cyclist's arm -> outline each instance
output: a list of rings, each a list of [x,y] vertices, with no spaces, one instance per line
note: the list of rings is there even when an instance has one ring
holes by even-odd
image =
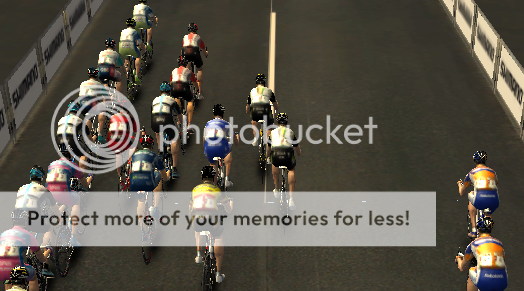
[[[221,199],[221,202],[223,206],[225,211],[229,214],[232,212],[233,206],[233,201],[231,200],[227,200],[230,199],[226,196]],[[223,195],[225,195],[224,193]]]
[[[193,84],[197,90],[198,91],[200,91],[200,89],[196,78],[193,72],[191,72],[191,76],[190,79]]]
[[[205,53],[204,53],[206,57],[208,57],[208,53],[207,48],[204,43],[202,39],[200,41],[199,48],[203,51],[205,51]]]
[[[267,135],[267,151],[266,156],[269,157],[271,150],[271,135],[270,133],[268,137]]]
[[[463,196],[467,194],[467,188],[471,185],[471,181],[469,175],[470,174],[468,174],[465,179],[463,183],[462,184],[458,183],[459,191],[460,196]]]
[[[251,98],[252,97],[248,96],[246,108],[246,113],[249,113],[249,110],[251,102]]]
[[[159,156],[158,155],[155,159],[154,164],[155,164],[154,166],[160,171],[163,181],[168,181],[169,179],[165,168],[163,162]]]
[[[273,105],[275,110],[277,111],[279,110],[279,106],[274,94],[274,92],[272,92],[272,96],[270,97],[270,101],[271,101]]]
[[[240,145],[239,144],[239,134],[237,133],[235,133],[233,141],[236,146]]]

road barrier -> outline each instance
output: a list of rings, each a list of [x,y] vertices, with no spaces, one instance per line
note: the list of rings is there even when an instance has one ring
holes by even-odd
[[[0,151],[1,153],[9,141],[16,142],[16,132],[39,97],[46,94],[48,85],[68,55],[70,56],[74,45],[77,41],[100,7],[104,0],[70,0],[37,40],[0,87],[0,94],[2,98],[0,105]]]

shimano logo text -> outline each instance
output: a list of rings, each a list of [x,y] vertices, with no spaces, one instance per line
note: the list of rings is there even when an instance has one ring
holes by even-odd
[[[49,65],[48,64],[53,57],[56,52],[64,42],[65,40],[65,35],[63,27],[58,34],[55,37],[44,53],[45,63],[45,65]]]
[[[77,22],[85,11],[85,4],[82,0],[75,10],[73,14],[69,18],[69,23],[71,27],[71,29],[73,29]]]
[[[469,27],[471,27],[472,15],[471,11],[467,8],[464,2],[459,0],[458,3],[458,9],[459,11],[465,19]]]
[[[480,25],[477,29],[477,36],[481,45],[492,61],[494,60],[495,49],[494,48],[487,38],[486,36],[480,28]]]
[[[12,95],[12,100],[14,104],[14,109],[16,109],[21,101],[25,96],[39,76],[38,67],[36,63],[35,63],[33,67],[23,80],[15,91]]]
[[[523,91],[519,84],[516,81],[511,73],[505,65],[503,61],[501,61],[501,67],[500,74],[509,88],[510,88],[515,97],[519,103],[520,104],[522,104],[522,101]]]

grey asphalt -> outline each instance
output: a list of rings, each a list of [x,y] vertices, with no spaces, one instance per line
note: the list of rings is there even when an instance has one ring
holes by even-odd
[[[437,214],[436,247],[404,248],[226,248],[223,270],[227,277],[217,290],[464,290],[467,274],[459,272],[453,261],[457,248],[466,246],[466,198],[458,196],[456,184],[474,165],[470,158],[476,150],[485,150],[489,155],[488,165],[497,171],[500,180],[501,206],[494,216],[496,227],[493,234],[505,244],[510,286],[505,290],[520,290],[523,253],[519,248],[523,236],[514,227],[523,198],[518,195],[524,184],[519,172],[524,156],[524,145],[475,61],[474,61],[438,1],[368,1],[362,2],[289,0],[273,2],[273,11],[277,13],[276,40],[276,95],[283,112],[288,112],[292,129],[316,124],[325,125],[326,115],[331,115],[331,125],[367,124],[370,115],[378,126],[373,135],[373,144],[369,144],[366,129],[360,145],[302,143],[303,155],[298,158],[296,191],[436,191]],[[201,127],[212,117],[210,111],[213,104],[222,103],[226,108],[226,114],[242,124],[250,122],[245,110],[245,100],[257,73],[267,73],[269,41],[269,1],[263,5],[258,1],[201,1],[197,3],[176,3],[158,0],[150,4],[161,20],[154,30],[155,58],[135,103],[141,121],[148,128],[150,103],[158,94],[158,87],[174,67],[181,39],[189,22],[196,22],[200,28],[199,32],[209,49],[209,58],[204,61],[204,100],[195,113],[195,124]],[[116,0],[104,4],[75,47],[72,57],[61,67],[46,95],[38,101],[17,145],[0,156],[0,182],[3,191],[14,191],[27,182],[27,173],[33,164],[46,165],[56,159],[48,127],[56,106],[63,97],[86,79],[85,69],[94,65],[106,37],[117,38],[132,8],[125,0]],[[75,253],[69,276],[53,279],[51,290],[199,290],[201,268],[193,262],[195,248],[163,248],[156,251],[150,266],[144,265],[139,248],[85,248]],[[242,145],[233,149],[235,163],[231,175],[235,191],[264,191],[257,168],[257,150],[250,145]],[[182,177],[170,186],[169,191],[189,191],[199,183],[199,171],[206,162],[200,145],[189,145],[185,156],[180,156],[179,171]],[[116,188],[117,174],[113,173],[96,176],[93,191],[111,191]],[[326,139],[326,131],[315,130],[311,137]],[[300,193],[295,201],[300,207]]]

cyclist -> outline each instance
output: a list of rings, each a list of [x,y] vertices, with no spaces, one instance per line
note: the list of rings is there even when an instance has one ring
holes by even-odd
[[[154,141],[151,136],[146,135],[145,131],[142,131],[140,140],[143,150],[136,151],[131,158],[130,181],[129,191],[134,192],[138,199],[137,215],[144,216],[145,206],[144,194],[139,192],[147,192],[154,191],[154,209],[152,214],[155,219],[161,216],[161,215],[158,209],[158,202],[160,198],[162,187],[162,180],[168,181],[169,179],[170,172],[165,170],[162,159],[155,154],[152,150],[154,143]],[[140,222],[140,226],[142,230],[142,240],[144,241],[146,237],[144,229],[142,228],[143,222],[141,218]]]
[[[232,200],[230,203],[226,203],[228,198],[226,193],[222,193],[218,187],[213,184],[214,179],[216,172],[214,168],[210,166],[204,166],[201,172],[203,183],[197,186],[193,189],[189,207],[190,211],[190,216],[196,218],[201,216],[208,217],[213,221],[217,221],[216,215],[220,215],[216,202],[222,202],[227,213],[231,213],[233,206]],[[202,262],[201,246],[200,241],[200,231],[211,231],[215,239],[214,252],[215,252],[217,268],[216,281],[217,283],[221,283],[225,277],[225,275],[221,273],[224,253],[223,236],[223,228],[222,223],[215,223],[214,227],[209,224],[201,225],[197,223],[193,223],[195,234],[197,250],[197,254],[195,261],[197,264]],[[205,198],[206,202],[203,203]]]
[[[79,95],[81,96],[81,100],[77,103],[81,106],[85,104],[86,106],[80,113],[86,117],[88,111],[93,107],[102,102],[94,100],[97,96],[102,95],[108,96],[108,92],[103,89],[95,88],[93,86],[105,86],[98,81],[99,71],[93,67],[89,67],[88,72],[89,79],[83,82],[80,86],[80,90]],[[105,123],[106,117],[104,114],[98,114],[98,123],[98,141],[102,143],[106,143],[105,138],[101,135],[103,127]],[[92,132],[92,123],[89,118],[86,123]]]
[[[147,0],[139,0],[139,4],[134,6],[133,14],[133,18],[136,22],[136,29],[147,29],[147,50],[152,51],[151,44],[150,46],[152,35],[152,23],[157,24],[158,18],[154,14],[151,8],[144,3],[147,3]]]
[[[138,127],[137,123],[130,112],[126,109],[130,105],[128,100],[124,99],[118,101],[120,109],[120,113],[112,116],[110,122],[108,136],[108,147],[116,153],[116,167],[121,183],[123,182],[122,178],[121,167],[117,166],[122,163],[122,159],[130,160],[130,158],[136,150],[136,147],[131,148],[136,140],[138,133]],[[125,152],[130,149],[128,156],[124,157]]]
[[[213,108],[213,113],[214,119],[208,121],[205,127],[203,139],[204,149],[204,153],[210,164],[210,165],[214,167],[216,172],[217,165],[216,161],[212,160],[216,157],[221,158],[225,158],[226,170],[226,176],[225,183],[226,187],[232,187],[233,185],[229,177],[232,165],[233,158],[232,157],[232,144],[228,141],[229,133],[231,127],[229,123],[223,119],[225,110],[224,106],[217,104]],[[238,146],[239,143],[239,138],[237,133],[233,139],[233,143]]]
[[[273,125],[273,112],[271,112],[271,102],[276,110],[279,110],[278,103],[272,90],[266,87],[265,88],[266,83],[265,80],[266,78],[264,74],[258,74],[256,78],[256,87],[252,89],[249,96],[248,96],[246,108],[246,113],[250,113],[252,121],[251,121],[253,128],[253,133],[255,137],[255,141],[251,144],[254,146],[258,146],[258,139],[256,138],[257,134],[256,133],[259,120],[263,120],[265,115],[267,118],[267,126]],[[269,128],[266,135],[269,136]]]
[[[119,48],[119,52],[122,56],[126,56],[130,55],[135,58],[135,64],[136,72],[132,72],[135,74],[135,82],[137,85],[141,85],[141,81],[138,76],[139,68],[141,71],[141,51],[138,50],[138,45],[142,51],[145,49],[143,42],[139,35],[135,29],[136,23],[134,19],[130,18],[126,20],[127,29],[122,30],[120,38]],[[131,67],[128,60],[126,58],[125,62],[126,66],[130,69]]]
[[[88,126],[83,124],[83,117],[80,112],[81,106],[74,101],[71,101],[64,117],[59,120],[56,136],[57,145],[64,144],[70,145],[74,154],[79,157],[83,162],[79,164],[82,169],[87,169],[86,156],[82,153],[81,148],[86,152],[89,152],[85,141],[82,135],[82,126],[89,137],[90,135],[90,130]]]
[[[456,256],[455,262],[457,263],[460,271],[466,270],[471,260],[475,258],[478,266],[469,268],[469,275],[467,287],[467,291],[474,290],[478,290],[501,291],[506,289],[508,284],[507,272],[505,262],[505,254],[502,242],[490,235],[494,223],[492,219],[483,215],[478,221],[476,225],[480,236],[468,245],[464,255]]]
[[[46,179],[46,172],[42,167],[35,165],[30,172],[30,179],[31,183],[23,186],[19,188],[15,205],[15,210],[12,216],[21,216],[24,212],[26,216],[31,211],[37,212],[40,216],[46,215],[50,216],[55,215],[59,218],[60,212],[55,200],[51,192],[45,188],[44,184]],[[43,244],[50,252],[51,248],[51,242],[54,240],[52,227],[46,219],[44,224],[34,222],[30,225],[26,225],[25,229],[31,232],[38,233],[44,233]],[[43,265],[43,274],[48,277],[54,277],[54,274],[48,270],[49,261],[46,259]],[[46,208],[49,210],[42,210]],[[48,256],[44,254],[46,258]]]
[[[189,82],[192,82],[195,87],[198,91],[199,86],[193,72],[186,68],[188,61],[186,57],[180,56],[178,60],[179,67],[173,70],[171,74],[170,81],[171,88],[172,90],[171,95],[175,98],[178,105],[183,110],[180,99],[184,99],[187,103],[187,116],[188,120],[187,122],[187,126],[192,123],[192,119],[194,107],[193,96],[189,86]]]
[[[86,179],[81,171],[76,170],[73,166],[73,159],[70,152],[72,149],[65,144],[59,144],[58,149],[64,157],[57,160],[51,163],[48,168],[47,179],[47,188],[52,194],[58,204],[64,204],[60,209],[61,213],[65,211],[66,206],[72,206],[71,212],[71,216],[75,216],[80,217],[80,201],[79,196],[76,192],[72,192],[70,186],[70,179],[74,177],[78,178],[82,186],[87,190],[93,179],[92,174]],[[72,236],[70,241],[72,246],[80,246],[76,238],[77,230],[78,225],[72,224]]]
[[[279,113],[276,118],[278,128],[272,130],[269,136],[268,141],[267,155],[270,156],[273,165],[272,170],[275,188],[273,191],[276,199],[280,193],[278,189],[279,185],[279,166],[286,166],[288,170],[289,196],[290,194],[289,206],[292,211],[296,208],[293,198],[293,193],[295,188],[296,178],[295,172],[296,160],[294,155],[295,151],[299,157],[301,154],[301,149],[294,133],[287,125],[288,123],[288,117],[286,113]]]
[[[177,123],[179,126],[183,119],[182,117],[181,110],[175,99],[170,96],[171,88],[168,82],[163,82],[160,87],[161,96],[155,98],[152,103],[151,127],[156,134],[156,139],[159,146],[160,157],[170,153],[163,153],[163,147],[160,142],[160,135],[167,134],[170,141],[177,137],[178,132],[169,128],[165,128],[161,133],[160,128],[162,126],[174,126],[175,124],[173,118],[175,114],[177,117]],[[173,161],[172,165],[173,167],[171,174],[171,179],[180,178],[176,168],[178,158],[179,146],[179,142],[178,138],[171,146],[171,153]]]
[[[101,80],[110,80],[116,82],[116,88],[120,93],[124,94],[122,78],[125,74],[123,67],[124,63],[120,54],[115,51],[115,42],[112,38],[108,38],[105,43],[106,47],[106,50],[101,51],[99,55],[98,62],[99,74],[98,78]]]
[[[482,151],[477,151],[472,158],[477,166],[466,175],[464,183],[461,180],[456,183],[458,184],[460,197],[466,195],[467,187],[474,185],[474,191],[471,191],[468,195],[469,202],[468,209],[471,220],[471,225],[475,226],[476,209],[486,210],[485,211],[486,216],[491,217],[493,212],[499,207],[499,197],[497,187],[498,181],[497,176],[494,170],[486,166],[487,156],[486,152]],[[473,228],[471,233],[467,235],[472,238],[477,236],[475,228]]]
[[[208,53],[207,48],[201,38],[197,33],[199,27],[194,23],[190,23],[188,27],[189,34],[184,36],[182,44],[182,52],[181,54],[185,56],[189,62],[193,62],[197,68],[197,80],[199,87],[199,91],[202,95],[203,71],[203,62],[201,57],[200,50],[205,50],[205,55],[207,59]]]
[[[29,280],[30,274],[27,268],[18,266],[12,269],[9,276],[10,280],[6,281],[5,286],[5,290],[9,291],[22,290],[27,290],[34,291],[38,290],[38,285],[37,278],[34,274],[30,282]],[[35,280],[36,282],[36,288],[35,285]]]

